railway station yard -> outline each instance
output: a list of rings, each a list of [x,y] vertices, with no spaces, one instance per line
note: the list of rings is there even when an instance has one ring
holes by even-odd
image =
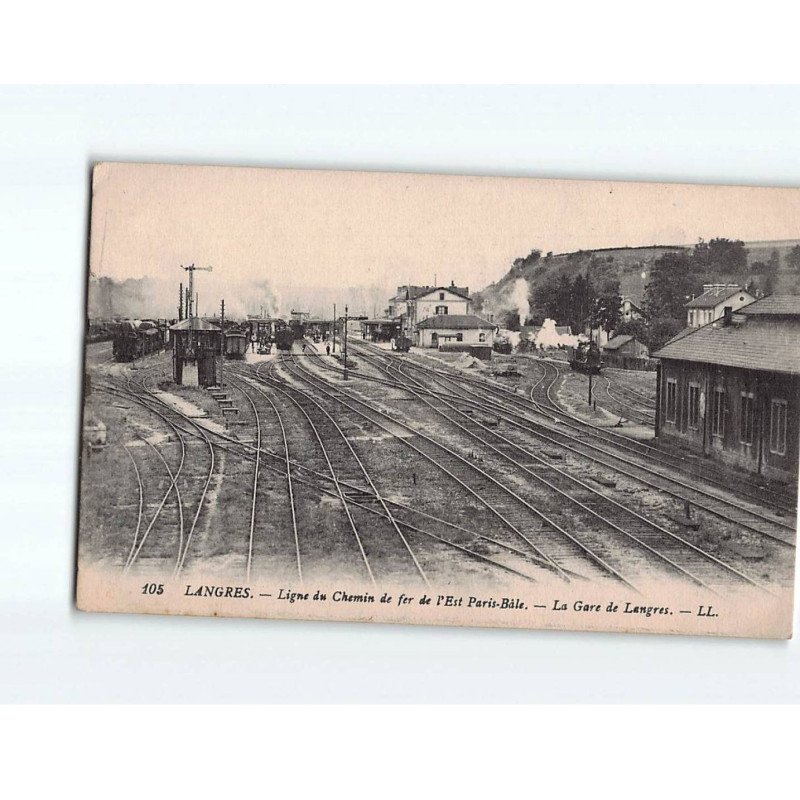
[[[225,364],[225,388],[237,414],[223,414],[220,404],[207,390],[172,383],[169,351],[119,365],[104,358],[101,345],[86,349],[91,392],[86,398],[85,421],[102,421],[106,429],[106,446],[84,448],[81,482],[81,555],[92,562],[138,573],[200,570],[254,580],[269,578],[358,581],[366,578],[365,562],[377,581],[412,580],[445,586],[483,586],[497,593],[521,580],[548,581],[563,564],[591,581],[600,579],[597,563],[629,549],[630,558],[621,565],[635,577],[652,568],[654,560],[629,535],[643,535],[632,513],[656,524],[696,556],[701,549],[709,560],[766,585],[790,585],[793,573],[793,551],[786,531],[747,515],[758,506],[742,500],[743,513],[726,506],[727,518],[693,507],[695,524],[681,524],[682,499],[643,482],[637,473],[595,463],[580,450],[571,451],[559,440],[542,439],[566,427],[533,404],[540,402],[545,370],[541,359],[526,355],[496,356],[488,363],[461,354],[415,351],[401,356],[354,341],[350,354],[356,366],[345,383],[339,361],[296,349],[292,359],[275,354]],[[560,407],[584,422],[613,428],[614,413],[598,400],[597,412],[586,405],[587,376],[562,369],[549,394]],[[601,514],[609,514],[614,503],[625,506],[627,516],[608,518],[607,554],[581,560],[572,552],[559,556],[563,538],[548,524],[554,520],[577,539],[599,542],[601,523],[563,498],[569,495],[588,503],[587,485]],[[462,384],[471,391],[450,408],[425,390],[447,394],[428,367],[456,377],[462,374],[483,382]],[[654,375],[614,370],[610,387],[626,382],[643,409],[654,390]],[[516,428],[503,414],[520,410],[542,428]],[[644,441],[644,424],[625,424],[619,432]],[[539,477],[557,484],[566,495],[558,495]],[[317,430],[298,411],[300,399]],[[255,482],[258,436],[262,450]],[[566,475],[581,480],[585,487],[569,484]],[[714,494],[725,499],[726,493],[712,486]]]

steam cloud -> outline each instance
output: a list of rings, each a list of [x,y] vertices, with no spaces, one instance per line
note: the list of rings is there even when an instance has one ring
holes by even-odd
[[[525,325],[530,313],[529,296],[529,289],[527,281],[522,278],[517,278],[511,288],[509,294],[508,303],[508,307],[518,312],[520,325]]]
[[[556,322],[548,317],[544,322],[541,328],[537,333],[534,342],[537,347],[542,347],[577,346],[580,337],[576,335],[559,334],[556,328]]]

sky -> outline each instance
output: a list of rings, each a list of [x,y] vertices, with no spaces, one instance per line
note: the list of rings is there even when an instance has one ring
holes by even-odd
[[[91,268],[94,275],[120,279],[148,276],[178,284],[185,276],[180,265],[213,266],[213,273],[196,273],[200,290],[215,296],[240,292],[250,283],[266,281],[280,292],[285,287],[331,288],[376,287],[388,291],[403,283],[467,285],[473,292],[502,277],[514,259],[536,249],[555,252],[653,244],[689,244],[716,236],[754,240],[799,238],[800,190],[623,182],[552,180],[393,173],[102,163],[94,170],[91,230]]]

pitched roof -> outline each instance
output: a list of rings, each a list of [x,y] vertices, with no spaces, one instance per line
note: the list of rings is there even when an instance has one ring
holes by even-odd
[[[475,315],[445,315],[434,315],[423,320],[416,325],[417,329],[492,329],[497,326],[492,323],[482,318]]]
[[[446,291],[470,301],[471,299],[468,293],[468,287],[457,287],[452,285],[450,286],[426,287],[427,290],[416,295],[414,299],[418,299],[433,293],[441,291]]]
[[[602,349],[607,350],[615,350],[633,340],[635,338],[631,335],[621,335],[613,338],[604,345]]]
[[[414,300],[434,292],[446,290],[464,298],[470,301],[469,291],[469,287],[461,287],[453,285],[447,286],[433,286],[427,285],[423,286],[411,285],[406,286],[397,286],[397,293],[390,299],[393,301],[402,302],[406,300]]]
[[[685,308],[713,308],[738,293],[743,295],[744,297],[751,296],[743,287],[734,285],[726,286],[721,285],[710,287],[697,297],[685,304]]]
[[[429,286],[406,285],[397,287],[397,293],[390,299],[401,302],[407,299],[414,299],[421,294],[434,289],[436,287]]]
[[[665,343],[670,344],[677,341],[690,334],[699,328],[693,326],[687,326],[680,331],[674,336]]]
[[[179,331],[191,329],[193,331],[220,331],[219,327],[211,323],[206,319],[199,317],[192,317],[183,320],[169,327],[171,331]]]
[[[790,295],[770,295],[738,310],[737,313],[745,314],[749,316],[800,316],[800,296]]]
[[[695,330],[679,339],[673,338],[651,357],[720,365],[746,369],[796,375],[800,375],[800,317],[793,319],[772,319],[768,317],[748,316],[743,322],[726,325],[720,320]]]

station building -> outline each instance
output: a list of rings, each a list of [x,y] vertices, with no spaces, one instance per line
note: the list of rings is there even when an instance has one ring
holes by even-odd
[[[416,325],[416,343],[418,347],[437,348],[444,344],[453,343],[460,343],[466,345],[483,345],[491,349],[496,326],[491,322],[475,315],[467,314],[436,314],[423,320]]]
[[[798,422],[800,418],[800,297],[774,295],[744,306],[737,313],[729,306],[723,309],[722,317],[687,334],[683,331],[652,355],[660,361],[657,382],[656,435],[663,442],[679,445],[706,456],[778,481],[796,483],[798,474]]]
[[[439,315],[470,315],[472,303],[468,287],[457,287],[452,281],[450,286],[398,286],[396,295],[389,300],[387,316],[399,322],[402,334],[414,340],[417,325],[427,318]]]

